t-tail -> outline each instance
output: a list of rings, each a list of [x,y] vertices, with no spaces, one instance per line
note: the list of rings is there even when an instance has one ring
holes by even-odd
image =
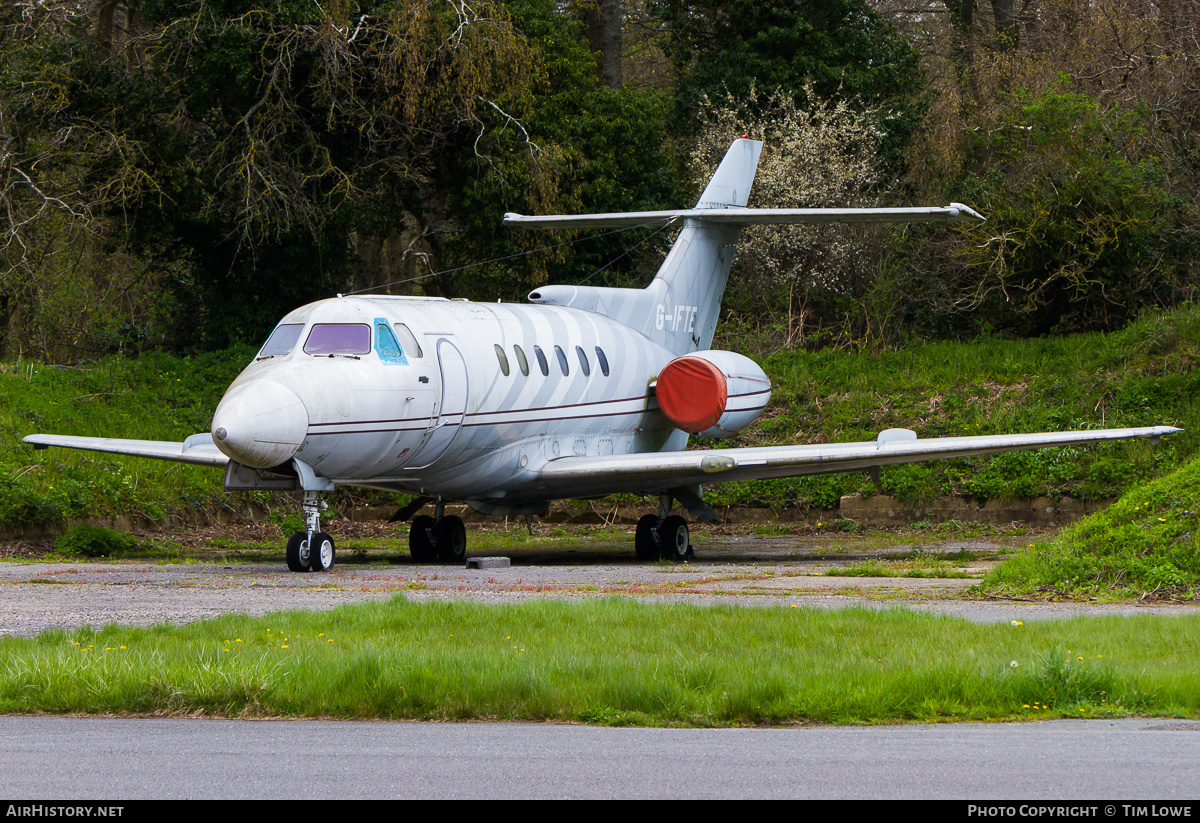
[[[744,227],[755,224],[874,222],[944,222],[983,221],[982,215],[958,203],[940,208],[830,209],[749,209],[747,205],[763,143],[742,137],[733,143],[694,208],[664,211],[574,215],[529,216],[505,214],[504,224],[532,228],[558,229],[577,228],[679,227],[679,234],[652,282],[644,289],[620,289],[599,287],[554,285],[540,288],[529,295],[531,302],[575,307],[613,318],[679,354],[710,348],[737,241]]]

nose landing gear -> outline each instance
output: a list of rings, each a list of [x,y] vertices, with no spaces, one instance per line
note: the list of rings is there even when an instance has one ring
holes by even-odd
[[[293,534],[289,539],[286,551],[288,569],[294,572],[327,571],[333,567],[336,557],[336,551],[334,541],[330,535],[321,531],[320,522],[320,512],[327,509],[327,505],[321,498],[319,492],[305,490],[304,495],[303,507],[306,523],[306,531]]]

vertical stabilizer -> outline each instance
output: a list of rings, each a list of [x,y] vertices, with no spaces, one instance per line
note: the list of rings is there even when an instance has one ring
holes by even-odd
[[[638,331],[679,355],[710,347],[737,240],[744,225],[739,222],[707,219],[709,214],[750,214],[746,207],[763,143],[742,137],[733,143],[693,209],[669,212],[534,217],[511,214],[505,216],[505,224],[544,228],[583,226],[593,227],[680,224],[679,234],[653,281],[645,290],[556,285],[539,288],[528,296],[532,302],[576,307],[608,316]]]
[[[653,297],[654,309],[653,323],[647,334],[679,355],[710,347],[741,226],[687,219],[666,259],[646,291]],[[743,138],[733,143],[696,205],[696,209],[744,208],[747,203],[763,143]]]
[[[695,208],[725,208],[730,206],[747,207],[750,188],[754,178],[763,143],[742,137],[734,142],[701,196]]]

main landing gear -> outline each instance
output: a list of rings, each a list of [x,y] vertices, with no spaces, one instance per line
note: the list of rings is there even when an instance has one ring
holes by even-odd
[[[463,521],[459,516],[444,514],[444,503],[437,502],[434,516],[422,515],[414,518],[411,524],[409,538],[410,554],[415,561],[425,563],[436,561],[449,564],[460,564],[466,561],[466,533]]]
[[[653,562],[661,558],[681,562],[695,556],[689,538],[689,529],[685,519],[677,515],[669,515],[672,500],[670,496],[664,494],[660,499],[660,515],[648,514],[639,519],[635,534],[635,551],[638,559]]]
[[[330,535],[321,531],[320,522],[320,512],[326,509],[327,505],[316,491],[305,491],[303,503],[306,525],[306,531],[293,534],[288,541],[286,553],[288,567],[292,572],[325,571],[331,570],[335,562],[336,553],[334,541]]]

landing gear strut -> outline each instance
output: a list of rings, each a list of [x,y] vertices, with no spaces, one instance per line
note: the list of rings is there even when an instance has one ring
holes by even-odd
[[[306,531],[293,534],[288,541],[286,552],[287,564],[292,572],[329,571],[335,563],[336,551],[334,541],[330,535],[320,530],[320,512],[327,509],[327,505],[321,497],[319,492],[306,490],[304,494],[303,507],[306,524]]]
[[[410,554],[415,561],[425,563],[436,561],[449,564],[465,563],[466,553],[466,535],[464,523],[457,515],[444,515],[444,503],[439,501],[435,507],[435,516],[422,515],[413,519],[410,529],[409,540]]]
[[[694,556],[687,523],[683,517],[669,514],[672,502],[671,495],[660,495],[660,511],[659,515],[649,514],[642,517],[638,522],[635,534],[635,550],[637,558],[644,561],[655,561],[661,558],[682,562]]]

